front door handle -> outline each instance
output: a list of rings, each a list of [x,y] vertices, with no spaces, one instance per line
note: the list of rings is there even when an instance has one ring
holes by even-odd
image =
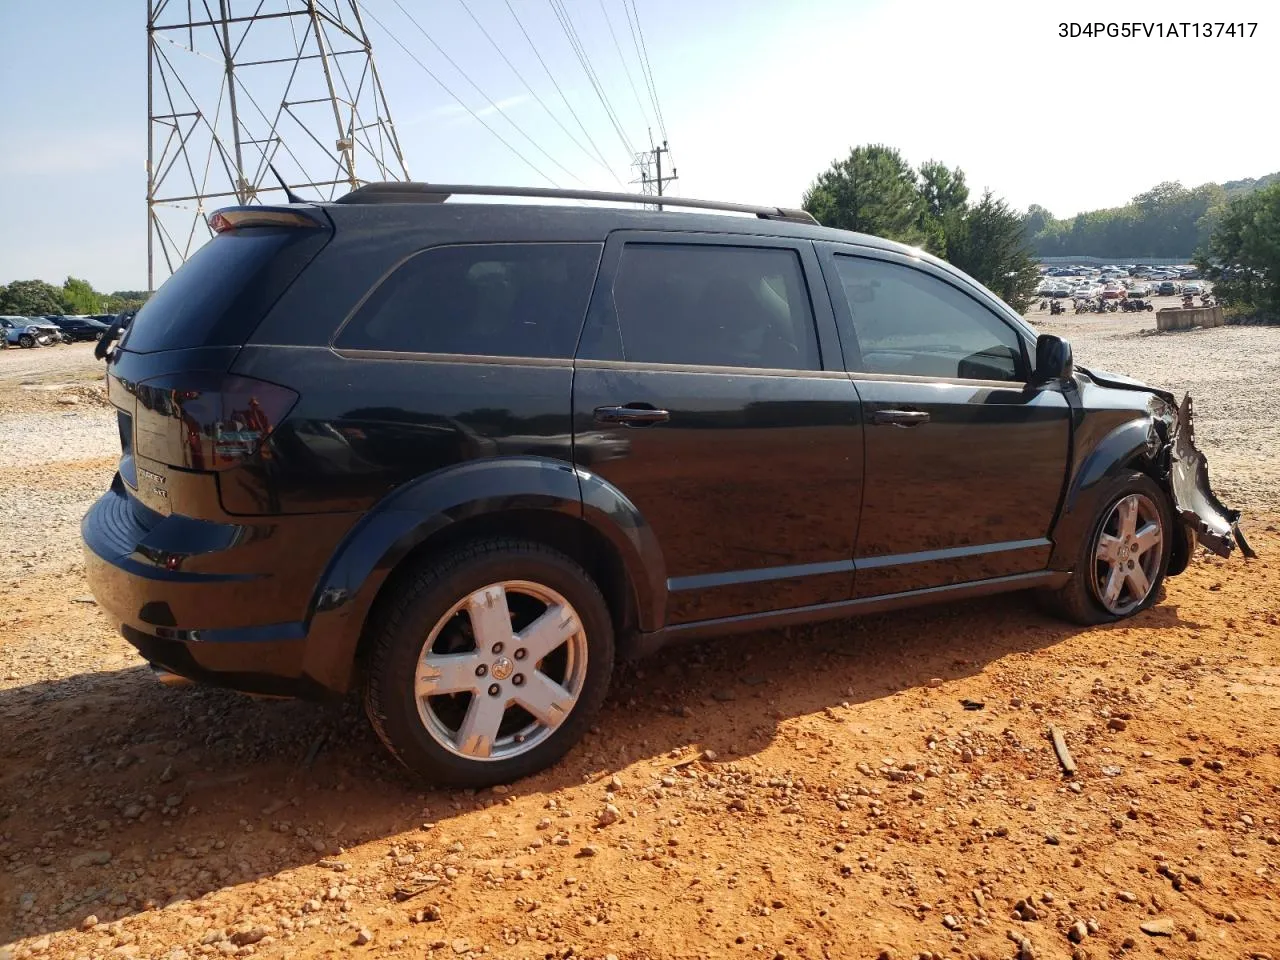
[[[666,410],[654,408],[649,404],[636,404],[595,407],[594,418],[599,423],[615,423],[633,427],[644,426],[670,421],[670,413]]]
[[[930,413],[922,411],[889,409],[872,411],[871,420],[873,424],[907,427],[917,426],[930,421]]]

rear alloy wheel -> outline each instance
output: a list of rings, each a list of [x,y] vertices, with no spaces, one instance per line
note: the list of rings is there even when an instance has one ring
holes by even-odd
[[[507,782],[536,772],[554,763],[583,735],[607,693],[614,659],[613,627],[608,608],[595,582],[571,558],[536,542],[492,538],[466,544],[401,577],[371,623],[365,685],[365,709],[378,736],[407,767],[441,786],[476,787]]]
[[[23,334],[19,336],[19,345],[24,348],[30,348],[34,347],[36,342],[34,337],[29,334]]]
[[[1070,580],[1061,589],[1039,592],[1039,598],[1049,612],[1076,623],[1088,625],[1110,622],[1132,616],[1156,602],[1169,566],[1173,543],[1178,531],[1167,493],[1146,474],[1133,473],[1115,478],[1102,501],[1104,505],[1081,546]]]
[[[575,608],[553,589],[530,581],[509,580],[484,586],[455,603],[434,626],[422,649],[414,690],[419,716],[428,732],[441,747],[459,757],[474,760],[499,760],[529,753],[548,738],[571,713],[583,692],[589,655],[585,632]]]

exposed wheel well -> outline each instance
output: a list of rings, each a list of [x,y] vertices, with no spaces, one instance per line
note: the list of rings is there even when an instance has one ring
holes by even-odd
[[[1184,572],[1194,554],[1195,544],[1195,537],[1180,520],[1176,502],[1169,485],[1168,477],[1163,476],[1157,462],[1142,454],[1133,457],[1128,466],[1149,476],[1166,494],[1171,514],[1174,518],[1174,529],[1170,531],[1172,546],[1167,576],[1176,576]]]
[[[634,591],[621,558],[607,539],[582,519],[547,510],[513,510],[481,515],[451,523],[414,548],[399,561],[380,588],[367,616],[357,651],[357,666],[362,666],[370,638],[370,625],[376,622],[378,609],[393,595],[400,581],[429,559],[463,543],[494,536],[532,540],[558,550],[579,563],[596,582],[609,607],[619,652],[624,654],[635,632],[637,603]]]

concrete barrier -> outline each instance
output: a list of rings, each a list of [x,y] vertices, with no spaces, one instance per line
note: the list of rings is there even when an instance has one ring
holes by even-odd
[[[1158,310],[1156,314],[1157,329],[1161,331],[1172,330],[1184,330],[1199,327],[1205,328],[1222,326],[1225,322],[1221,306],[1210,307],[1190,308],[1167,308]]]

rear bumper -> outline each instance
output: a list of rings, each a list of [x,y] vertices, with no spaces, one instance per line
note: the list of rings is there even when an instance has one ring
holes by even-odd
[[[336,668],[317,646],[326,642],[313,627],[309,610],[314,586],[328,556],[301,556],[300,545],[317,546],[313,522],[303,531],[310,518],[273,518],[267,524],[222,523],[155,514],[132,497],[117,474],[110,490],[89,509],[81,526],[87,579],[100,607],[148,662],[176,675],[202,683],[264,695],[328,698],[345,692],[350,664]]]

